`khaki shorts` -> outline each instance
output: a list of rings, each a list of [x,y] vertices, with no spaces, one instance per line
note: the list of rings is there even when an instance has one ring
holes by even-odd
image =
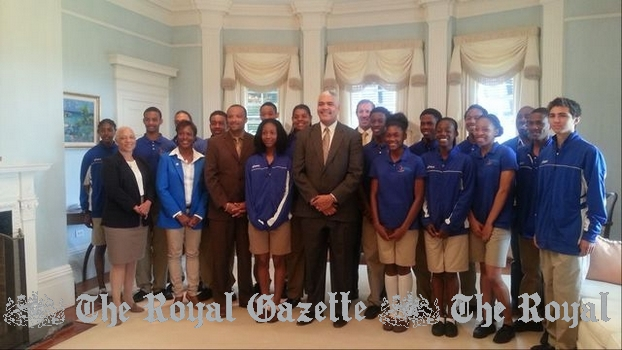
[[[263,231],[259,230],[250,224],[248,225],[249,239],[249,246],[251,254],[260,255],[269,253],[272,255],[285,255],[291,253],[291,234],[290,221],[286,221],[273,231]]]
[[[383,239],[376,233],[377,237],[379,256],[380,262],[384,264],[394,264],[405,267],[410,266],[415,266],[416,249],[418,236],[419,235],[418,230],[408,230],[399,241],[386,241]]]
[[[106,245],[106,241],[105,237],[104,228],[101,224],[102,220],[101,218],[92,218],[93,228],[92,226],[91,243],[95,246],[101,246]]]
[[[494,227],[490,240],[486,242],[472,233],[469,234],[470,238],[470,244],[471,260],[474,262],[483,262],[487,265],[491,266],[504,268],[506,266],[508,250],[510,245],[511,237],[510,230],[498,228]]]
[[[463,234],[455,236],[450,236],[444,239],[431,236],[432,235],[423,232],[425,239],[425,245],[428,269],[431,273],[456,272],[468,271],[469,255],[469,234]]]

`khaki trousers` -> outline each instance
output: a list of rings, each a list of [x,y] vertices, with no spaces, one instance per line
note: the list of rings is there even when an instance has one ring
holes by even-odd
[[[560,306],[560,318],[554,322],[546,322],[546,330],[549,335],[549,344],[553,346],[557,349],[572,349],[577,347],[578,326],[570,329],[571,322],[564,321],[561,317],[563,313],[562,303],[567,302],[569,307],[573,302],[580,302],[580,294],[581,286],[589,266],[589,256],[583,257],[558,253],[546,250],[540,250],[540,260],[544,283],[544,289],[545,305],[555,300]]]

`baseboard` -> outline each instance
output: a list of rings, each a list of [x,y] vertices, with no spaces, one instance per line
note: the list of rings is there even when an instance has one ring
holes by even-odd
[[[72,269],[69,264],[67,264],[39,273],[38,276],[39,298],[43,298],[46,296],[54,302],[54,306],[59,307],[62,299],[62,307],[65,308],[75,305],[75,290],[74,279]]]

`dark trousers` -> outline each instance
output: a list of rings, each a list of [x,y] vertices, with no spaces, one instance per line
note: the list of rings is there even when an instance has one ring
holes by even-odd
[[[224,310],[226,300],[224,293],[230,291],[230,277],[231,273],[230,262],[235,247],[237,259],[237,279],[239,294],[239,302],[240,306],[246,306],[252,294],[252,267],[251,254],[249,248],[248,225],[248,221],[246,217],[240,218],[233,218],[226,220],[210,220],[209,236],[210,236],[213,258],[213,283],[214,301],[220,304],[222,310]]]
[[[350,297],[354,296],[358,296],[359,269],[361,253],[362,229],[362,223],[359,218],[354,227],[356,228],[354,238],[352,268],[352,284],[350,290]]]
[[[297,216],[293,216],[290,220],[291,230],[291,252],[286,256],[287,276],[287,298],[294,299],[294,300],[303,298],[305,268],[305,263],[303,233],[301,223],[301,218]]]
[[[462,295],[469,296],[473,296],[477,294],[476,283],[476,271],[474,262],[469,262],[468,269],[467,271],[461,272],[459,273],[460,285],[460,291]],[[474,303],[476,299],[472,299],[470,303]]]
[[[324,301],[326,286],[326,273],[327,251],[330,255],[331,291],[337,293],[336,298],[339,302],[336,305],[336,315],[342,316],[341,292],[349,292],[353,284],[352,265],[356,231],[356,222],[341,222],[329,220],[322,218],[303,218],[301,222],[304,231],[305,261],[305,285],[308,295],[307,302],[311,303],[314,309],[317,304]]]

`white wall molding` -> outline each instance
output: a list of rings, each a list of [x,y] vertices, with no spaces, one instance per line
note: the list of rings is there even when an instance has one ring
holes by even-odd
[[[72,268],[69,264],[65,264],[58,267],[42,272],[38,274],[38,291],[39,298],[48,297],[54,302],[54,306],[58,307],[62,299],[62,307],[64,308],[75,305],[75,285]]]
[[[594,20],[605,19],[618,18],[622,17],[622,13],[612,13],[608,14],[599,14],[595,15],[579,16],[565,18],[565,22],[581,21]]]
[[[109,63],[115,66],[124,67],[130,68],[135,70],[153,73],[168,78],[172,77],[176,77],[178,69],[173,67],[166,66],[147,61],[132,57],[124,55],[118,54],[110,54],[109,57]]]
[[[563,89],[564,35],[564,0],[542,0],[542,14],[543,18],[541,35],[542,59],[542,64],[541,93],[540,100],[544,104],[556,97],[563,95]]]
[[[111,24],[106,22],[101,21],[97,19],[68,10],[63,9],[62,13],[99,25],[106,28],[110,29],[144,40],[160,45],[167,47],[172,47],[172,44],[163,41],[141,34]],[[131,3],[131,1],[127,1],[127,3]],[[139,14],[144,15],[143,12]]]
[[[139,14],[162,23],[171,26],[175,24],[173,19],[177,14],[178,8],[180,5],[165,4],[165,2],[154,0],[133,0],[129,1],[125,0],[106,0],[109,2],[118,6]]]
[[[449,38],[449,21],[453,12],[453,1],[449,0],[429,2],[424,5],[428,27],[428,31],[427,46],[424,51],[427,58],[427,97],[426,102],[428,106],[436,108],[444,115],[446,114],[447,94],[447,82],[448,61],[451,55],[451,41]],[[420,124],[417,118],[415,124]],[[434,58],[446,58],[444,59],[432,59]]]
[[[198,11],[208,9],[212,11],[224,11],[228,13],[224,27],[231,29],[260,29],[295,30],[299,28],[295,20],[296,12],[308,12],[315,11],[328,13],[327,28],[343,28],[369,26],[372,17],[374,25],[387,25],[417,23],[424,20],[423,6],[435,6],[437,2],[446,0],[396,0],[388,1],[366,0],[344,0],[340,1],[322,0],[294,0],[266,1],[262,4],[245,2],[241,3],[231,0],[107,0],[112,3],[170,26],[178,26],[197,25],[201,23]],[[462,18],[512,10],[540,5],[540,0],[457,0],[452,2],[454,8],[452,16]]]
[[[461,0],[455,2],[454,7],[453,16],[457,18],[464,18],[508,11],[531,7],[540,5],[540,0]]]
[[[114,68],[117,124],[131,127],[138,136],[145,129],[142,120],[142,113],[148,106],[155,106],[163,112],[163,122],[160,130],[166,135],[171,118],[164,117],[169,114],[169,104],[170,78],[176,77],[178,69],[119,54],[110,54],[109,61]]]

